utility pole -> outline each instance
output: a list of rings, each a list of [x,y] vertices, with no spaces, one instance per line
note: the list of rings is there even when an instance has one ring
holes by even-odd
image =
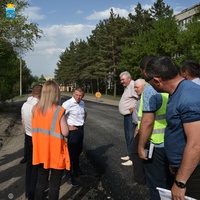
[[[20,55],[19,59],[20,63],[20,96],[22,96],[22,57]]]

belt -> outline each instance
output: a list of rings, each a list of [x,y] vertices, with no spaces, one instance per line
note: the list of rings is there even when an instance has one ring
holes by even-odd
[[[133,115],[131,114],[127,114],[122,116],[124,116],[124,117],[132,115],[131,116]]]
[[[68,125],[69,131],[74,131],[79,129],[83,129],[83,125],[81,126],[77,126],[73,125],[73,126]]]

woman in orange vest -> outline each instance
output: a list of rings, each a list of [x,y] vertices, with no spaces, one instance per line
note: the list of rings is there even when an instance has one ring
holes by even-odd
[[[60,185],[64,169],[70,170],[70,162],[67,144],[64,137],[67,137],[69,132],[67,123],[64,116],[65,109],[63,107],[59,106],[60,102],[60,91],[58,86],[55,82],[50,80],[45,83],[42,89],[40,101],[35,105],[33,109],[32,122],[32,131],[33,153],[33,165],[39,165],[38,174],[38,178],[36,187],[35,192],[35,200],[41,200],[44,198],[44,194],[48,180],[49,175],[50,173],[49,190],[49,200],[57,200],[59,197],[59,193]]]

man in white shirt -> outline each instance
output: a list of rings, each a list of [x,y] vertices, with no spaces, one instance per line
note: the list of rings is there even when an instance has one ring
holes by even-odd
[[[35,85],[32,90],[32,98],[24,103],[21,109],[22,124],[25,130],[25,149],[27,157],[26,176],[26,196],[29,200],[34,199],[34,192],[37,180],[37,166],[32,165],[32,124],[31,126],[32,110],[33,106],[37,104],[39,100],[41,94],[42,86],[40,85]]]
[[[120,100],[119,105],[119,111],[124,117],[124,128],[126,143],[128,152],[128,156],[122,157],[120,158],[125,161],[127,162],[123,162],[122,165],[127,166],[132,166],[132,151],[133,141],[134,137],[133,137],[135,129],[135,125],[136,124],[132,123],[132,114],[135,106],[138,99],[138,95],[136,93],[134,89],[134,82],[131,78],[131,76],[129,72],[125,71],[120,74],[120,79],[121,83],[124,87],[124,91]]]
[[[78,176],[81,172],[79,164],[79,158],[82,151],[83,144],[84,130],[84,126],[83,128],[87,115],[87,114],[84,101],[82,99],[84,96],[84,91],[80,88],[76,88],[73,94],[72,98],[71,98],[63,103],[62,106],[66,109],[65,114],[66,118],[69,128],[68,145],[70,157],[71,167],[70,172],[70,176],[66,178],[72,179],[74,176]]]

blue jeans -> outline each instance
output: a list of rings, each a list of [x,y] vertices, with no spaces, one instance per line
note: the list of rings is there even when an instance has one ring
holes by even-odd
[[[49,184],[49,200],[58,200],[59,198],[59,193],[61,181],[63,174],[64,170],[50,169],[45,169],[43,168],[43,164],[40,164],[38,170],[38,179],[35,192],[35,199],[38,200],[42,200],[44,199],[44,195],[46,187],[47,187],[48,179],[50,171],[51,171],[50,179]]]
[[[132,150],[134,137],[134,133],[136,125],[133,123],[132,122],[132,114],[127,114],[129,115],[124,115],[124,127],[125,137],[128,153],[129,158],[130,156],[130,160],[132,160]]]
[[[156,189],[156,187],[159,187],[167,189],[171,189],[171,187],[174,181],[174,177],[170,174],[169,168],[169,164],[164,151],[164,147],[162,148],[154,148],[152,159],[150,159],[146,161],[144,161],[144,168],[146,176],[146,182],[150,192],[150,199],[153,200],[160,200],[159,192]]]

